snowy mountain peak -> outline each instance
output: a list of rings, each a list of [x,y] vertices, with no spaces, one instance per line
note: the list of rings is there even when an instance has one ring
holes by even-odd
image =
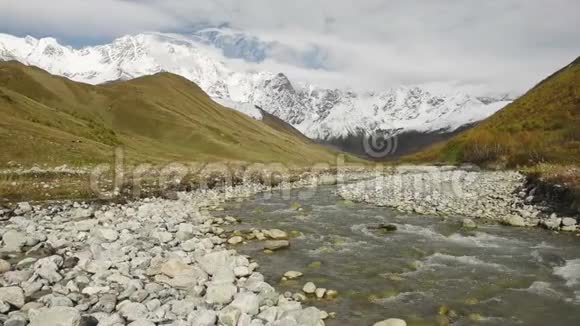
[[[239,51],[247,56],[261,57],[260,47],[266,48],[266,44],[249,36],[225,30],[205,29],[192,36],[176,34],[151,33],[123,36],[107,44],[77,49],[59,44],[54,38],[36,39],[32,37],[20,38],[0,33],[0,60],[17,60],[29,65],[35,65],[55,74],[65,76],[74,80],[94,84],[115,80],[132,78],[164,71],[180,75],[196,83],[218,102],[236,109],[258,119],[262,117],[255,105],[291,124],[306,135],[314,139],[328,140],[387,130],[393,133],[412,131],[426,132],[451,131],[486,118],[510,102],[503,98],[476,98],[463,93],[448,95],[432,93],[420,87],[400,87],[388,90],[355,92],[351,90],[331,89],[320,87],[302,81],[292,81],[282,73],[244,71],[236,68],[224,54],[228,51]]]

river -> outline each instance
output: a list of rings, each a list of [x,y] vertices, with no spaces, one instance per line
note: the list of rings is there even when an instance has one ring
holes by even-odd
[[[251,255],[260,265],[260,271],[281,292],[300,292],[305,282],[312,281],[319,287],[338,290],[340,296],[334,300],[322,300],[310,299],[305,303],[336,314],[336,318],[327,320],[328,326],[367,325],[391,317],[405,319],[409,325],[434,325],[445,322],[445,317],[454,325],[578,325],[580,320],[580,238],[570,234],[558,234],[537,228],[520,229],[493,224],[481,225],[475,230],[462,230],[459,217],[450,217],[444,220],[439,217],[402,214],[392,209],[344,201],[335,194],[336,187],[326,186],[315,191],[303,189],[284,194],[279,192],[260,194],[250,200],[227,203],[223,213],[241,218],[240,228],[281,229],[292,233],[291,248],[270,254],[264,253],[258,241],[235,247],[241,253]],[[368,227],[378,223],[395,224],[398,230],[393,232],[380,232]],[[280,281],[283,274],[291,270],[301,271],[305,275],[295,281]]]

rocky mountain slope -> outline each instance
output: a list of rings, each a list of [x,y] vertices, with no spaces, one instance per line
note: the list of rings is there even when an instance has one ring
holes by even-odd
[[[253,106],[258,106],[267,112],[289,123],[310,138],[329,142],[385,131],[390,135],[412,132],[427,133],[448,133],[486,118],[507,104],[510,99],[478,98],[458,92],[454,94],[435,94],[418,87],[403,87],[377,92],[371,91],[359,92],[337,89],[328,89],[302,82],[292,82],[282,73],[247,71],[234,68],[223,54],[246,57],[254,61],[262,60],[267,46],[252,39],[240,39],[239,35],[225,37],[215,30],[205,30],[189,36],[172,34],[150,33],[122,37],[108,44],[77,49],[62,45],[52,38],[36,39],[31,37],[21,38],[0,34],[0,60],[17,60],[23,63],[40,67],[52,73],[85,83],[98,84],[116,80],[125,80],[166,71],[180,75],[196,83],[216,101],[259,119],[262,114]]]
[[[110,161],[114,148],[121,147],[125,149],[127,159],[134,162],[201,161],[224,161],[275,162],[304,164],[334,161],[335,152],[282,128],[272,128],[270,122],[259,121],[215,103],[196,85],[183,77],[168,73],[159,73],[126,81],[118,81],[96,86],[75,82],[65,78],[52,75],[38,68],[26,66],[13,61],[0,63],[0,165],[12,161],[24,164],[86,164]]]

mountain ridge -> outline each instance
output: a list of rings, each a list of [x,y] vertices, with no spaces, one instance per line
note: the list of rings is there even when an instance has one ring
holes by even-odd
[[[546,163],[551,164],[578,164],[580,159],[580,102],[580,57],[538,83],[522,96],[473,128],[443,143],[437,144],[428,149],[406,158],[415,161],[439,161],[456,163],[469,162],[484,165],[495,165],[512,167],[529,166]]]
[[[464,126],[473,124],[491,115],[510,102],[490,100],[487,104],[475,97],[460,93],[449,95],[438,95],[418,87],[401,87],[380,92],[369,91],[359,92],[348,90],[322,88],[303,82],[293,82],[283,73],[240,71],[229,66],[227,59],[222,56],[220,50],[186,35],[154,33],[120,37],[109,44],[74,49],[69,46],[62,46],[53,38],[40,39],[15,37],[4,34],[0,34],[0,60],[15,59],[24,63],[38,66],[54,74],[90,84],[97,84],[118,80],[124,80],[165,71],[180,75],[196,83],[215,100],[260,120],[260,114],[253,107],[258,106],[267,112],[289,123],[309,138],[326,141],[385,131],[395,134],[412,131],[425,132],[452,132]]]
[[[120,81],[97,85],[79,83],[60,76],[54,76],[39,68],[27,66],[15,61],[0,63],[0,146],[3,150],[0,154],[0,163],[5,164],[11,161],[27,164],[45,163],[52,165],[64,164],[83,165],[110,161],[115,149],[120,146],[125,148],[127,159],[133,162],[214,161],[275,162],[301,165],[313,163],[334,161],[338,153],[313,143],[307,139],[277,128],[215,103],[202,89],[184,77],[165,72],[126,81]]]

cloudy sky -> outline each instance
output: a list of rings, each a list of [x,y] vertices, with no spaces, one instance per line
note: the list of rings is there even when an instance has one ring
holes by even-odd
[[[264,0],[0,0],[0,32],[18,35],[53,36],[63,43],[77,46],[108,42],[119,36],[147,31],[154,31],[187,33],[200,24],[227,25],[268,41],[274,40],[300,52],[315,50],[309,62],[295,62],[283,52],[273,53],[255,68],[282,71],[297,79],[309,79],[322,83],[379,89],[402,84],[420,84],[435,87],[460,87],[480,93],[493,92],[522,92],[544,77],[580,55],[580,1],[576,0],[367,0],[300,0],[286,1]]]

